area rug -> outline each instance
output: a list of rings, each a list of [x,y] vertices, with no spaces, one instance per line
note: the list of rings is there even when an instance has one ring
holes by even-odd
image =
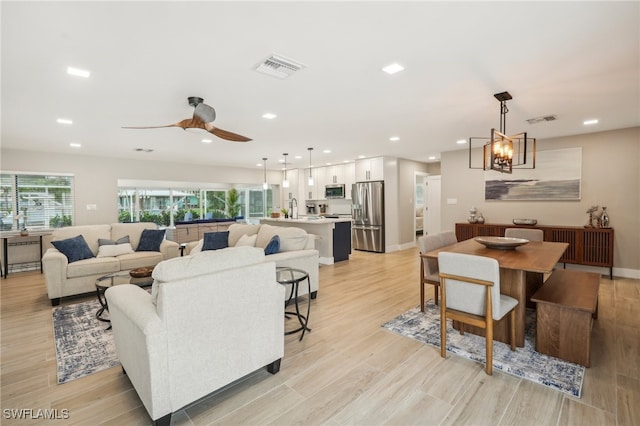
[[[119,365],[111,330],[108,323],[97,320],[95,315],[100,306],[98,300],[94,300],[70,305],[54,307],[52,312],[56,355],[57,361],[57,371],[58,385],[81,377]],[[108,312],[105,312],[104,316],[108,318]]]
[[[527,309],[525,332],[525,344],[524,348],[517,347],[516,351],[511,351],[509,345],[501,342],[494,342],[493,368],[504,372],[563,392],[576,397],[580,397],[584,375],[585,367],[542,354],[535,351],[535,310]],[[425,310],[424,314],[417,307],[385,323],[381,326],[392,332],[440,348],[440,316],[439,307],[435,306],[432,299],[425,303]],[[447,320],[447,352],[484,364],[486,356],[485,351],[485,338],[469,333],[462,335],[452,328],[451,320]]]

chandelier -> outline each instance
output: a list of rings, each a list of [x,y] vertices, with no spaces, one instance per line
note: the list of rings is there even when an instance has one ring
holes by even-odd
[[[503,92],[493,95],[500,103],[500,129],[491,128],[491,138],[469,137],[469,168],[473,169],[494,170],[503,173],[512,173],[514,167],[527,168],[535,169],[535,161],[536,139],[527,137],[527,133],[524,132],[509,136],[506,135],[506,115],[509,111],[505,103],[513,97],[507,92]],[[472,165],[472,147],[476,141],[481,141],[483,145],[482,150],[483,156],[482,167]],[[528,148],[531,148],[529,167],[521,167],[527,165]]]

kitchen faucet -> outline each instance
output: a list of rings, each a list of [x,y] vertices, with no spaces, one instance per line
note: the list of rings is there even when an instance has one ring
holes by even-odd
[[[289,200],[289,208],[290,214],[292,219],[298,219],[298,206],[297,199],[294,197]],[[295,207],[295,215],[294,212],[294,205]]]

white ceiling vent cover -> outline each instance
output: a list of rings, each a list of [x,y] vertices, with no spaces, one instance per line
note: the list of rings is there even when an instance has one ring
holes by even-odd
[[[547,115],[529,119],[525,120],[530,124],[536,124],[542,122],[553,121],[557,120],[557,116],[553,114],[554,115]]]
[[[255,69],[257,72],[272,76],[280,79],[284,79],[305,68],[306,66],[296,61],[276,54],[272,54],[257,65]]]

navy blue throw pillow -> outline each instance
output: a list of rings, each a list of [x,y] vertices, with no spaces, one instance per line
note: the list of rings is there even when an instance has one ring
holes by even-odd
[[[280,248],[280,239],[278,235],[274,235],[271,239],[267,245],[264,250],[266,255],[274,254],[279,252]]]
[[[86,242],[86,241],[82,235],[78,235],[78,236],[64,240],[52,241],[52,245],[66,256],[69,263],[81,260],[95,257]]]
[[[216,250],[226,248],[228,247],[228,241],[229,231],[224,231],[222,232],[213,232],[205,233],[204,236],[203,246],[202,251],[212,250]]]
[[[149,251],[160,252],[160,246],[164,238],[165,230],[144,229],[142,232],[139,244],[136,250],[138,252]]]

